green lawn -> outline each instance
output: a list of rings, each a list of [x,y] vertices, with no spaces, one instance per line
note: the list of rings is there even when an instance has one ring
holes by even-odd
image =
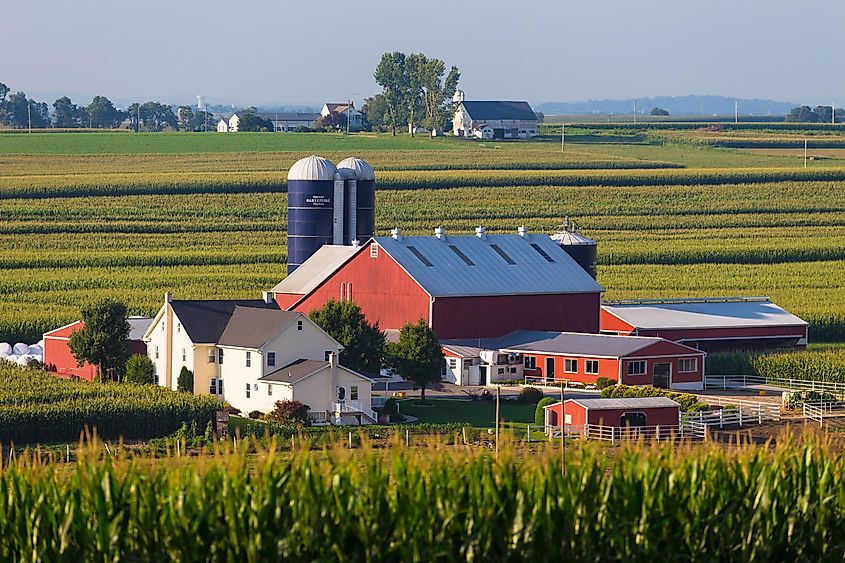
[[[478,428],[489,428],[495,426],[495,401],[471,401],[452,399],[432,399],[433,406],[419,406],[414,404],[416,400],[412,399],[399,402],[400,413],[417,417],[419,422],[436,423],[466,423]],[[526,424],[533,423],[534,419],[535,405],[513,401],[501,401],[500,417],[502,421]]]

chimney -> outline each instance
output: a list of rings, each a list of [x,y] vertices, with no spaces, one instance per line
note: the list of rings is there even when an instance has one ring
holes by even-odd
[[[485,239],[486,237],[486,229],[483,227],[476,227],[475,232],[475,233],[478,238]]]
[[[330,370],[331,393],[330,397],[332,402],[337,401],[337,353],[333,351],[328,353],[328,359]]]
[[[262,296],[264,303],[270,304],[274,302],[273,296],[274,297],[272,292],[264,291],[263,293],[262,291]]]
[[[170,303],[173,301],[171,292],[166,292],[164,295],[164,299],[165,303]]]
[[[435,237],[439,239],[444,240],[446,239],[446,233],[444,228],[442,227],[438,227],[434,229],[434,233]]]
[[[523,238],[526,238],[528,234],[528,228],[524,226],[520,226],[518,229],[518,235]]]
[[[395,228],[391,230],[391,237],[396,240],[402,240],[402,230],[399,228]]]

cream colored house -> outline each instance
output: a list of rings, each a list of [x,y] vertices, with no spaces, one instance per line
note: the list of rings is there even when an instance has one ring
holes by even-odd
[[[260,300],[175,300],[167,293],[164,303],[144,335],[148,353],[154,364],[158,384],[176,390],[179,374],[183,366],[194,373],[194,394],[209,393],[246,413],[253,411],[269,412],[279,399],[297,400],[310,406],[313,421],[340,424],[365,424],[376,421],[371,407],[371,380],[335,363],[342,347],[304,314],[281,310],[268,293]]]
[[[228,118],[222,118],[218,121],[217,126],[217,132],[236,132],[239,130],[240,118],[236,113]]]

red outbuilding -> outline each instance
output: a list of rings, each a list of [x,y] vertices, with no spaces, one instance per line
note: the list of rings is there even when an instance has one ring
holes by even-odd
[[[62,377],[74,377],[89,381],[96,379],[98,375],[97,367],[86,362],[79,366],[70,349],[68,343],[71,335],[84,327],[83,321],[79,320],[46,333],[43,335],[44,343],[44,364],[47,369]],[[130,326],[129,341],[131,354],[147,355],[146,345],[142,339],[144,333],[153,320],[145,317],[130,317],[127,321]]]
[[[766,297],[608,301],[603,303],[601,310],[601,331],[605,333],[660,337],[708,351],[747,349],[800,349],[806,347],[808,338],[808,323],[773,303]]]
[[[545,425],[549,427],[559,427],[561,423],[561,407],[563,404],[564,425],[571,430],[579,430],[589,425],[594,426],[622,428],[647,427],[662,427],[669,431],[680,426],[680,405],[666,397],[644,397],[642,398],[615,398],[569,399],[562,404],[559,402],[544,406],[545,418]]]
[[[599,327],[600,285],[548,235],[533,235],[522,229],[519,234],[488,234],[479,227],[475,236],[447,236],[441,228],[433,236],[404,236],[395,228],[390,237],[375,237],[363,246],[323,246],[272,290],[280,307],[305,313],[322,306],[330,299],[349,300],[357,303],[370,322],[378,322],[381,330],[394,330],[423,318],[441,338],[473,338],[496,337],[520,329],[597,333]]]
[[[556,383],[565,381],[593,384],[601,377],[627,385],[651,385],[664,388],[696,390],[703,389],[703,380],[705,352],[661,338],[588,334],[521,331],[500,339],[500,351],[522,355],[524,376],[541,378],[545,382]]]

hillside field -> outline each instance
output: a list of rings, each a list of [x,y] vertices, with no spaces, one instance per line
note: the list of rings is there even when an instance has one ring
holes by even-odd
[[[494,231],[514,232],[522,224],[534,231],[553,232],[566,215],[575,217],[585,234],[599,241],[599,279],[610,298],[674,296],[767,295],[815,324],[811,337],[845,340],[845,304],[840,293],[845,284],[845,161],[833,150],[804,168],[794,152],[776,150],[806,135],[799,130],[711,132],[586,128],[561,151],[559,137],[551,136],[528,142],[470,142],[451,139],[364,134],[137,134],[122,133],[0,134],[0,340],[36,340],[39,333],[77,318],[80,304],[101,295],[126,300],[133,314],[156,311],[166,290],[179,298],[248,297],[274,286],[285,274],[286,170],[295,160],[315,152],[336,161],[352,155],[368,160],[377,172],[377,231],[383,234],[396,225],[409,234],[429,234],[438,225],[453,233],[468,233],[480,224]],[[711,138],[720,134],[729,140],[754,138],[753,149],[725,148]],[[818,132],[832,146],[845,140],[839,129]],[[772,147],[758,146],[771,134]]]

